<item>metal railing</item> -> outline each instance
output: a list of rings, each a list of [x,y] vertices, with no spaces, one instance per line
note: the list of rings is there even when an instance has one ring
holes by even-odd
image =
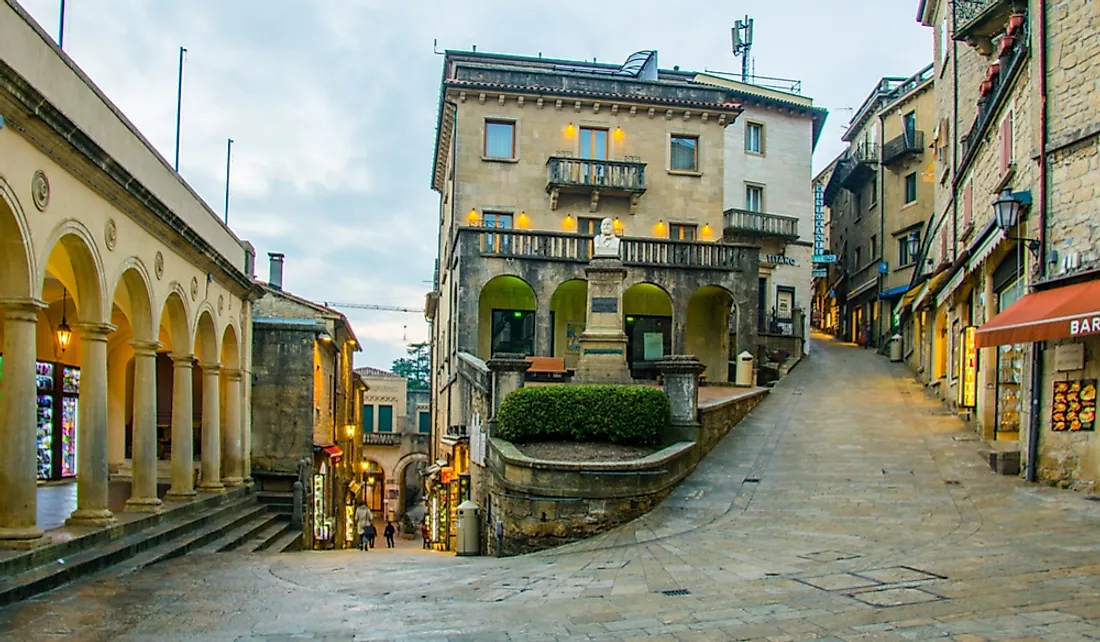
[[[402,438],[401,433],[385,432],[363,432],[363,445],[372,446],[396,446],[400,445]]]
[[[1026,32],[1016,36],[1012,47],[1001,61],[1001,67],[987,96],[979,100],[978,110],[972,125],[966,134],[962,137],[961,152],[962,159],[956,172],[956,176],[962,176],[972,160],[978,141],[982,140],[985,131],[991,124],[1000,104],[1011,89],[1009,82],[1018,73],[1028,56],[1028,38]]]
[[[552,156],[547,161],[548,176],[547,181],[548,187],[576,187],[613,190],[635,193],[645,192],[645,163],[638,162],[586,159]]]
[[[918,154],[922,152],[924,147],[924,132],[919,130],[906,132],[890,140],[883,145],[882,154],[882,162],[885,164],[891,164],[903,158],[910,153],[914,153]]]
[[[697,268],[723,270],[737,270],[745,268],[748,257],[757,250],[748,246],[724,243],[621,237],[620,257],[624,264],[650,267]],[[458,231],[461,238],[476,240],[481,256],[551,261],[587,262],[592,255],[592,238],[584,235],[530,230],[487,231],[482,228],[463,227]]]
[[[798,238],[798,219],[794,217],[733,208],[724,211],[724,229],[737,233],[763,237]]]

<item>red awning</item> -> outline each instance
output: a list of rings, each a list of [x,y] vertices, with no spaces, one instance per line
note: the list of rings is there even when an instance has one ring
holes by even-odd
[[[1089,335],[1100,334],[1100,279],[1033,293],[1025,296],[976,331],[976,347],[984,347],[1032,342]]]
[[[342,458],[342,450],[337,446],[333,445],[323,447],[322,450],[328,454],[334,460]]]

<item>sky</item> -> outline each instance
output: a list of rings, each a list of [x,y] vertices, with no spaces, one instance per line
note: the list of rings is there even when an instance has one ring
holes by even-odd
[[[747,14],[754,19],[753,61],[756,75],[800,79],[802,93],[830,112],[814,157],[815,173],[844,149],[840,138],[850,118],[881,76],[910,76],[933,59],[932,32],[915,21],[918,0],[750,0],[739,2],[634,0],[630,2],[479,0],[185,0],[83,0],[66,2],[64,49],[170,162],[174,155],[179,46],[186,47],[179,173],[218,212],[224,212],[227,139],[233,138],[229,226],[257,249],[257,278],[267,280],[267,252],[285,252],[284,288],[308,299],[421,308],[431,283],[437,244],[438,198],[430,183],[442,57],[433,48],[507,53],[620,63],[633,51],[656,48],[662,69],[740,71],[741,60],[731,54],[730,27]],[[426,340],[428,328],[421,314],[345,309],[362,346],[355,365],[386,368],[405,353],[405,344]],[[55,38],[59,27],[59,0],[20,0],[29,13]]]

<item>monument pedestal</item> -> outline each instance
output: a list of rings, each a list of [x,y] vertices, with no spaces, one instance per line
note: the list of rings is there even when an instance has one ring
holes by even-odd
[[[588,281],[588,292],[586,328],[579,338],[581,352],[573,379],[576,383],[597,384],[629,384],[633,381],[628,367],[627,356],[627,337],[623,329],[622,295],[626,270],[618,258],[594,258],[585,269]]]

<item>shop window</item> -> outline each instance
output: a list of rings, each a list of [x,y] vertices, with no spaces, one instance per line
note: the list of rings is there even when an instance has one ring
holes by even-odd
[[[658,373],[657,364],[666,355],[671,354],[672,342],[671,328],[673,320],[668,316],[632,315],[626,317],[626,323],[628,366],[636,379],[655,379]]]
[[[905,203],[908,204],[915,202],[917,199],[917,175],[915,171],[905,176]]]
[[[375,427],[375,423],[374,406],[371,404],[364,404],[362,407],[362,433],[368,433],[373,432]]]
[[[671,170],[685,171],[698,171],[698,137],[694,136],[684,136],[672,135],[670,144],[671,148],[670,167]]]
[[[697,225],[677,224],[669,224],[670,237],[672,240],[689,241],[694,241],[696,238]]]
[[[513,353],[534,356],[534,337],[535,311],[511,310],[493,310],[491,320],[492,327],[491,344],[491,354]]]
[[[487,120],[485,124],[485,134],[483,154],[486,158],[499,159],[515,159],[515,121]]]
[[[392,405],[378,405],[378,432],[393,432],[393,409]]]
[[[418,432],[421,434],[430,434],[431,430],[430,412],[420,411],[418,414]]]
[[[764,146],[764,127],[762,123],[746,122],[745,141],[745,150],[750,153],[763,154]]]

